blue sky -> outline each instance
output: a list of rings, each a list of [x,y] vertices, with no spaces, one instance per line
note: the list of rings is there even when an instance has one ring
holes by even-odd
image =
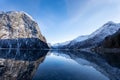
[[[100,27],[105,23],[109,21],[114,21],[112,22],[120,23],[120,0],[0,0],[0,11],[23,11],[28,13],[29,14],[36,20],[40,27],[40,29],[42,33],[46,38],[48,42],[53,44],[54,43],[62,42],[66,41],[71,40],[81,35],[87,35],[91,33]]]

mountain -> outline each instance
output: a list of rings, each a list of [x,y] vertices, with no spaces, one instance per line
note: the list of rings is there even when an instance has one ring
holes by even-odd
[[[80,36],[72,40],[60,43],[53,44],[52,47],[54,49],[58,49],[63,47],[64,46],[68,45],[69,43],[69,46],[74,44],[75,43],[86,40],[87,38],[88,40],[88,36],[86,35],[84,36]]]
[[[86,36],[80,36],[72,40],[61,43],[59,43],[52,45],[52,48],[57,49],[55,48],[59,48],[66,45],[70,44],[71,45],[77,42],[83,41],[84,40],[88,38],[87,34]]]
[[[106,48],[120,48],[120,28],[117,32],[112,35],[107,36],[103,41],[101,45],[101,47]]]
[[[107,53],[112,55],[113,56],[118,56],[114,58],[118,59],[116,58],[119,56],[120,50],[120,29],[115,33],[106,37],[105,38],[100,44],[101,45],[97,45],[97,46],[92,48],[92,50],[98,53],[100,53],[100,55],[107,55]],[[114,53],[116,54],[113,54]]]
[[[27,48],[48,48],[48,45],[47,45],[45,37],[41,35],[43,34],[41,34],[38,24],[34,21],[36,20],[33,20],[31,16],[24,12],[20,11],[11,11],[7,12],[0,12],[0,48],[24,48],[22,47]]]
[[[67,42],[59,43],[57,43],[50,46],[55,49],[56,49],[56,48],[64,46],[70,43],[70,41],[65,41]]]
[[[89,35],[86,35],[88,36],[81,38],[83,37],[78,37],[78,41],[77,42],[74,40],[70,41],[70,43],[66,45],[62,46],[58,46],[58,48],[65,49],[74,49],[87,48],[92,47],[98,45],[100,45],[101,41],[104,40],[105,37],[109,35],[111,35],[118,31],[118,30],[120,27],[120,23],[115,23],[111,21],[109,21],[109,22],[105,24],[100,28],[96,30],[96,31]]]

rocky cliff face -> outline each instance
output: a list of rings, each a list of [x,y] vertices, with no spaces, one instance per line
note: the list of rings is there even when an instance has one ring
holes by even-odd
[[[29,41],[30,43],[30,40],[28,40],[32,38],[33,40],[34,38],[33,42],[34,43],[30,44],[29,45],[33,45],[31,44],[36,43],[36,40],[34,39],[39,39],[41,42],[39,43],[44,44],[46,44],[47,48],[48,47],[46,43],[46,40],[44,36],[42,36],[42,35],[39,28],[38,24],[26,13],[24,12],[11,11],[9,12],[0,12],[0,38],[3,42],[4,43],[8,45],[9,47],[13,45],[10,43],[15,43],[13,42],[15,41],[11,42],[13,40],[18,41],[14,44],[17,45],[19,45],[18,42],[21,41],[22,39],[23,42],[24,40],[24,44],[28,44]],[[20,42],[20,45],[23,43]],[[3,47],[0,45],[0,47],[2,47],[3,48],[5,47]],[[29,46],[27,45],[25,45],[23,46]],[[7,41],[12,40],[9,42]],[[0,43],[1,45],[3,43]],[[19,39],[20,39],[21,39],[20,41]]]

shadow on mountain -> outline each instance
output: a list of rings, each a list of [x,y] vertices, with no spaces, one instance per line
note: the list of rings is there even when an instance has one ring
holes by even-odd
[[[45,50],[40,51],[42,50],[24,50],[12,49],[12,50],[10,49],[6,50],[5,48],[4,50],[0,50],[0,80],[32,80],[32,78],[37,69],[40,63],[41,64],[43,62],[48,51],[47,50],[43,51]]]
[[[114,56],[116,55],[112,56],[107,56],[109,55],[105,56],[102,56],[95,53],[91,53],[80,51],[63,51],[65,50],[61,51],[58,50],[57,52],[61,54],[65,54],[70,56],[70,58],[74,60],[78,63],[80,63],[78,59],[82,58],[83,59],[88,61],[89,62],[91,63],[89,65],[93,67],[97,70],[99,71],[106,76],[111,80],[120,80],[120,75],[119,77],[120,73],[120,62],[119,64],[120,58],[119,59],[120,56]],[[114,59],[115,58],[117,59]]]
[[[27,49],[49,49],[48,45],[46,45],[48,44],[44,42],[37,38],[17,38],[15,39],[0,39],[0,48],[14,48]]]

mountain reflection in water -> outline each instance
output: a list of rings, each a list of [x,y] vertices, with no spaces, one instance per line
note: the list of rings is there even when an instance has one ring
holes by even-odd
[[[112,55],[99,55],[95,53],[91,53],[80,51],[49,51],[49,52],[46,50],[28,50],[10,49],[6,49],[8,50],[2,49],[4,50],[0,50],[0,80],[94,80],[120,80],[120,74],[119,57],[118,55],[120,54]],[[117,59],[114,59],[115,58]]]
[[[11,49],[1,49],[0,52],[0,80],[31,80],[38,67],[40,63],[42,63],[48,51],[40,50],[27,50]]]
[[[46,55],[46,57],[42,64],[40,65],[39,66],[33,78],[33,80],[94,80],[92,79],[97,80],[120,80],[120,69],[117,67],[112,66],[107,60],[109,59],[109,57],[105,59],[105,56],[102,56],[95,53],[92,53],[80,51],[52,51],[48,53],[50,55]]]

